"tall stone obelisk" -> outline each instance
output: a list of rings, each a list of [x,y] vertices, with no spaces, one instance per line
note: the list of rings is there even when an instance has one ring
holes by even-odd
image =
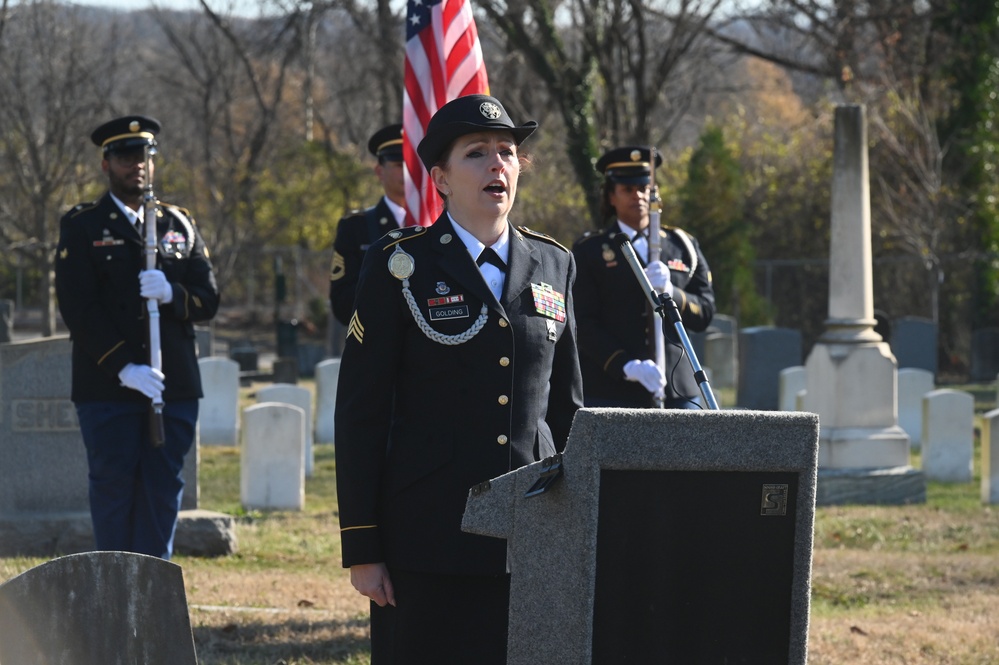
[[[910,443],[908,435],[898,426],[897,391],[897,364],[888,344],[874,331],[870,201],[866,119],[864,106],[846,105],[837,107],[835,114],[833,179],[832,183],[829,312],[825,330],[806,360],[806,391],[801,408],[819,414],[820,438],[817,502],[821,504],[854,503],[908,503],[925,501],[925,478],[910,466]]]

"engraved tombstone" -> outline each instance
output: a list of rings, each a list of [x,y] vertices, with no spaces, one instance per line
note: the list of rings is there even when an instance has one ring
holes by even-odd
[[[45,556],[86,550],[93,546],[89,509],[87,458],[74,406],[70,399],[71,379],[71,343],[66,335],[0,345],[0,508],[0,556],[26,555]],[[198,508],[198,450],[195,444],[185,460],[184,478],[186,482],[182,510]]]
[[[181,567],[155,557],[121,552],[95,552],[58,558],[31,569],[0,585],[0,663],[14,665],[106,665],[121,664],[164,665],[196,665],[197,661]]]

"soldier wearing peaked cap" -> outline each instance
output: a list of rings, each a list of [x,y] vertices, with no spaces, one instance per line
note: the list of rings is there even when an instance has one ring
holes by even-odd
[[[665,388],[665,408],[697,408],[700,391],[675,331],[667,338],[665,372],[657,365],[651,325],[661,325],[613,237],[624,232],[630,239],[656,291],[670,293],[679,308],[685,328],[691,332],[704,331],[711,322],[715,309],[710,269],[695,237],[680,228],[664,227],[650,231],[659,234],[660,256],[649,257],[651,171],[662,164],[658,150],[653,168],[650,148],[643,146],[624,146],[607,151],[595,165],[604,176],[603,211],[609,223],[602,231],[587,233],[572,246],[579,272],[574,291],[586,406],[645,408],[653,406],[656,390]]]
[[[365,257],[341,363],[335,419],[337,481],[343,560],[358,591],[371,599],[372,665],[398,665],[435,662],[505,665],[509,582],[504,541],[461,531],[462,516],[469,490],[477,484],[562,451],[582,395],[571,293],[575,270],[571,253],[550,238],[511,223],[508,216],[514,202],[522,158],[520,147],[537,123],[514,124],[498,99],[474,94],[448,103],[433,116],[418,152],[445,204],[445,211],[432,226],[399,228],[372,244]]]
[[[61,218],[56,263],[56,289],[60,310],[72,340],[72,395],[88,457],[90,506],[97,549],[135,552],[168,559],[172,555],[174,535],[183,492],[182,466],[193,441],[202,389],[195,348],[193,323],[213,318],[219,305],[219,294],[206,247],[188,211],[156,200],[157,269],[146,269],[146,251],[143,233],[145,188],[152,178],[152,160],[145,156],[156,151],[160,123],[152,118],[136,115],[113,119],[94,130],[90,138],[101,151],[103,172],[108,179],[109,190],[96,201],[76,205]],[[158,302],[162,371],[151,366],[147,336],[148,298]],[[150,439],[149,403],[162,397],[165,440],[158,448]]]
[[[403,226],[405,221],[405,194],[403,174],[402,137],[402,124],[392,124],[380,129],[371,136],[368,142],[368,150],[377,160],[374,171],[383,188],[384,195],[375,206],[361,211],[353,211],[339,220],[334,243],[334,250],[330,276],[330,304],[335,317],[343,324],[347,324],[353,309],[354,298],[361,266],[365,252],[372,243],[389,231]]]

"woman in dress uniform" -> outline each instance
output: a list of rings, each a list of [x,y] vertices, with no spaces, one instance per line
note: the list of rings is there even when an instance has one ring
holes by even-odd
[[[377,665],[413,663],[505,664],[509,583],[505,540],[461,532],[461,520],[470,487],[563,450],[582,394],[571,293],[576,268],[571,253],[551,238],[511,224],[507,217],[514,203],[521,166],[520,144],[538,127],[534,121],[515,126],[498,99],[473,94],[447,103],[433,117],[417,150],[447,208],[431,227],[410,227],[390,232],[367,250],[341,363],[336,410],[336,464],[343,565],[350,568],[352,585],[371,600],[372,664]]]

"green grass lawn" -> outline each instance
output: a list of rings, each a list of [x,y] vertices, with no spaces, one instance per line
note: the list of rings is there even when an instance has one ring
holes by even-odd
[[[976,441],[975,482],[964,484],[929,483],[926,505],[819,507],[816,512],[809,647],[811,665],[846,663],[928,665],[976,665],[999,662],[999,517],[994,506],[982,505],[979,498],[980,442]],[[194,635],[201,665],[364,665],[370,662],[367,640],[367,603],[352,590],[347,573],[341,567],[336,506],[334,449],[331,445],[317,445],[313,475],[307,480],[305,510],[272,512],[244,511],[239,496],[239,448],[202,447],[200,474],[200,507],[236,516],[239,552],[218,558],[175,557],[183,569]],[[0,558],[0,582],[45,561],[38,559]],[[973,391],[978,414],[995,407],[995,391]],[[244,406],[252,401],[253,386],[244,390]]]

